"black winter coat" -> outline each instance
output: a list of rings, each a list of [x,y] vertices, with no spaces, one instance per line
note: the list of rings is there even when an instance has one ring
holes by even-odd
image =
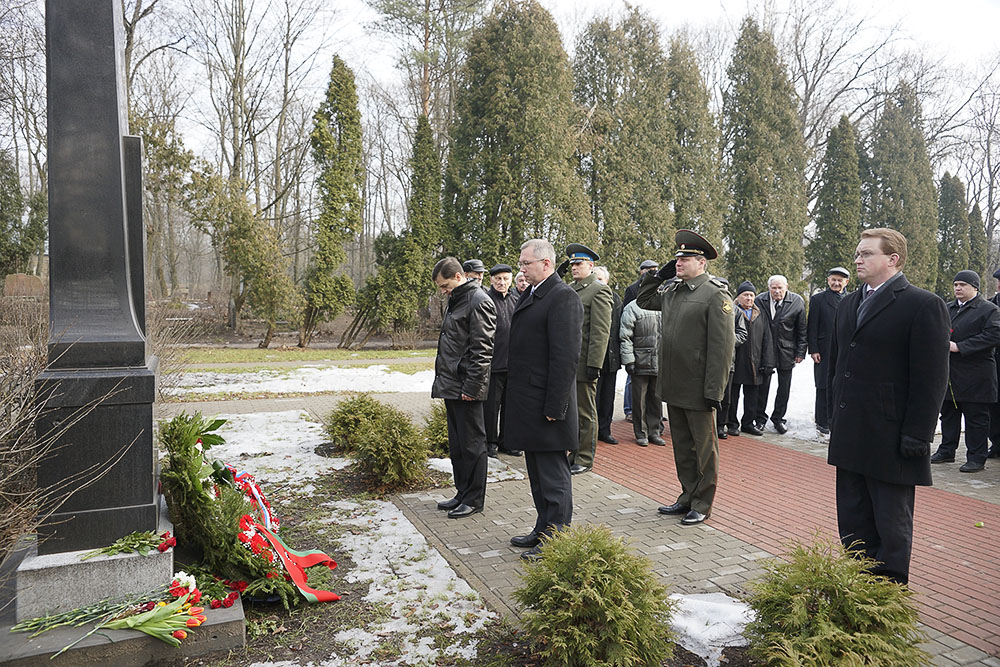
[[[775,367],[781,370],[788,370],[795,367],[795,358],[805,359],[807,348],[807,324],[804,300],[797,294],[788,291],[784,297],[778,317],[772,320],[771,313],[771,299],[769,291],[756,296],[755,302],[759,307],[763,316],[770,325],[776,363]]]
[[[950,303],[948,309],[951,320],[951,340],[957,344],[960,352],[950,354],[950,385],[944,401],[991,403],[996,402],[998,393],[997,378],[994,350],[1000,343],[1000,309],[978,295],[959,309],[957,300]]]
[[[494,348],[491,368],[492,372],[506,372],[508,367],[509,335],[511,317],[518,299],[518,293],[516,289],[509,289],[505,296],[491,286],[487,292],[494,304],[496,311],[496,330],[494,340]]]
[[[517,351],[509,357],[504,424],[504,438],[509,448],[529,451],[568,451],[577,449],[579,438],[576,393],[576,372],[580,354],[583,320],[583,305],[577,293],[554,274],[537,286],[534,293],[526,292],[519,300],[512,317],[510,335],[510,349]]]
[[[608,347],[604,362],[601,368],[602,372],[602,376],[615,372],[622,367],[621,358],[620,340],[618,333],[620,329],[623,306],[622,300],[617,293],[613,293],[612,319]]]
[[[764,377],[769,374],[775,368],[774,349],[771,337],[771,329],[768,321],[762,314],[758,305],[754,303],[751,316],[751,320],[747,322],[743,310],[736,305],[737,316],[744,318],[748,334],[747,340],[735,349],[734,368],[733,384],[748,385],[760,385]]]
[[[809,305],[807,321],[808,354],[820,354],[820,362],[814,371],[817,385],[821,382],[825,384],[828,373],[827,364],[831,341],[834,331],[834,320],[837,309],[846,294],[839,294],[829,288],[812,296]]]
[[[948,358],[949,326],[947,307],[938,296],[909,284],[904,275],[898,274],[873,294],[863,321],[859,325],[857,313],[863,288],[845,297],[837,311],[834,337],[831,342],[829,385],[832,391],[831,435],[828,457],[829,464],[889,483],[903,485],[932,485],[929,456],[906,458],[900,454],[901,436],[906,435],[928,443],[933,441],[940,407],[948,382]]]
[[[455,288],[450,295],[442,323],[435,362],[435,377],[431,393],[432,397],[457,400],[464,394],[480,401],[487,397],[496,323],[496,311],[492,301],[484,290],[474,281],[469,281]]]

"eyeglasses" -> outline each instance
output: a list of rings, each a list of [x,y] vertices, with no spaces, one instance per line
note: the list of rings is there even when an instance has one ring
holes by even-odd
[[[860,258],[864,260],[870,259],[871,257],[879,255],[883,255],[886,253],[879,252],[875,252],[867,250],[863,251],[854,253],[854,259]]]
[[[520,260],[516,263],[521,269],[527,266],[540,261],[544,261],[545,257],[540,259],[531,260],[527,261]]]

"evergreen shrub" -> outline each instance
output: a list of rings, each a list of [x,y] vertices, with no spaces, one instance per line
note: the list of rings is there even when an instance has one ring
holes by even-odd
[[[342,401],[326,418],[323,425],[324,431],[334,447],[339,451],[350,453],[355,451],[359,438],[382,418],[386,406],[366,393],[352,393]]]
[[[607,526],[581,526],[561,530],[543,544],[541,561],[526,565],[522,575],[523,585],[514,592],[514,598],[528,609],[521,618],[526,631],[536,642],[546,666],[608,665],[618,666],[661,665],[673,655],[673,637],[670,621],[676,604],[667,597],[667,589],[653,573],[650,560],[632,552],[621,538],[614,537]]]
[[[425,420],[425,425],[423,429],[423,433],[429,449],[432,453],[448,455],[450,451],[449,446],[446,409],[443,401],[435,399],[432,403],[431,411]]]
[[[768,665],[856,665],[913,666],[930,664],[930,657],[917,645],[926,638],[917,626],[918,617],[910,589],[883,576],[871,574],[875,561],[846,549],[838,542],[817,537],[812,544],[793,543],[789,559],[765,562],[765,573],[754,584],[748,601],[756,617],[747,627],[746,634],[753,657]]]

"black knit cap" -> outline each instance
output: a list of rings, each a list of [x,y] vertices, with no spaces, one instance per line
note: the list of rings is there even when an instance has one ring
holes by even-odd
[[[969,270],[964,270],[957,273],[954,278],[953,282],[964,282],[974,287],[978,290],[980,287],[980,278],[976,272]]]
[[[736,291],[737,296],[745,292],[751,292],[755,294],[757,293],[754,285],[749,281],[744,281],[738,286],[737,293]]]

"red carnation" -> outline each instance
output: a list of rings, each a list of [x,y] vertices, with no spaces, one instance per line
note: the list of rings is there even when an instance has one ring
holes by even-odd
[[[202,593],[199,589],[195,589],[192,593],[189,600],[192,604],[196,604],[200,601],[202,597]]]
[[[210,607],[213,609],[217,609],[221,607],[222,606],[222,602],[220,600],[216,599],[212,599],[210,602]]]
[[[222,606],[227,608],[231,607],[234,603],[234,601],[228,597],[221,602]]]

